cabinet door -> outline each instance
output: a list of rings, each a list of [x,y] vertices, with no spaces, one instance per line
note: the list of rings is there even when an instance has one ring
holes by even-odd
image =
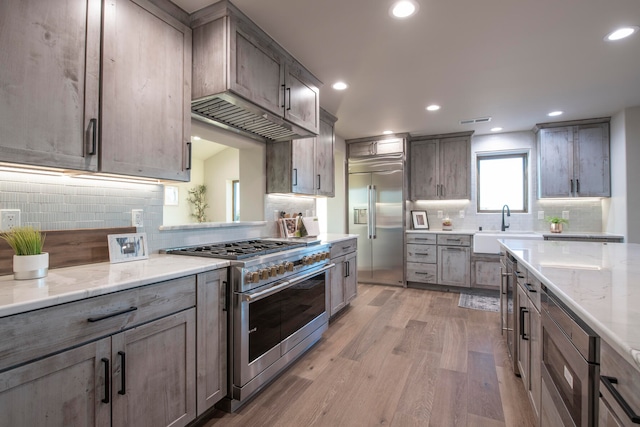
[[[438,246],[438,284],[463,287],[470,287],[470,248],[466,247]]]
[[[268,43],[259,35],[260,31],[252,23],[239,19],[234,16],[231,20],[231,33],[229,83],[230,90],[238,94],[282,118],[284,105],[284,64],[283,57],[275,50],[269,47]]]
[[[105,384],[105,373],[110,377],[110,338],[106,338],[11,370],[0,373],[0,412],[2,418],[0,424],[8,426],[110,426],[110,401],[109,386]]]
[[[227,273],[224,269],[213,271],[198,275],[197,298],[197,334],[196,338],[197,376],[197,414],[200,415],[210,408],[227,394],[227,344],[228,304]]]
[[[334,128],[333,124],[322,120],[320,122],[319,134],[316,140],[315,170],[316,176],[316,194],[333,198],[335,194],[334,183]]]
[[[0,112],[0,157],[3,161],[80,170],[96,171],[98,166],[97,149],[97,124],[99,105],[100,42],[101,0],[22,0],[0,2],[0,26],[2,34],[0,38]]]
[[[501,275],[501,264],[498,258],[494,259],[477,259],[473,261],[473,270],[472,268],[474,286],[489,287],[498,289],[500,285]]]
[[[440,199],[470,199],[470,158],[471,154],[470,147],[470,137],[466,137],[444,138],[439,141],[439,169]]]
[[[542,378],[541,368],[542,358],[542,335],[541,316],[539,311],[530,303],[529,307],[530,311],[529,339],[530,347],[530,362],[529,393],[532,404],[532,408],[538,420],[540,417],[541,384]]]
[[[410,160],[410,191],[412,200],[430,200],[437,199],[439,195],[438,186],[438,145],[437,140],[428,140],[424,141],[416,141],[411,143]]]
[[[330,316],[334,315],[346,305],[345,296],[345,284],[347,268],[346,263],[346,256],[344,256],[331,260],[336,266],[331,270],[330,279]]]
[[[345,261],[346,267],[344,291],[344,299],[347,304],[353,300],[357,295],[357,254],[358,253],[354,252],[348,255],[347,254]]]
[[[151,427],[168,426],[185,426],[196,417],[195,383],[196,379],[195,364],[195,309],[192,308],[115,335],[112,339],[113,383],[112,425],[116,427],[123,426]]]
[[[315,142],[316,138],[303,138],[291,141],[292,181],[291,192],[297,194],[314,195],[316,191],[315,157]]]
[[[313,83],[310,74],[298,64],[294,64],[285,66],[285,87],[284,118],[293,123],[315,134],[319,134],[319,88]]]
[[[191,29],[162,11],[147,0],[107,0],[104,9],[104,28],[102,74],[101,172],[165,179],[189,181],[188,145],[190,140]]]
[[[538,133],[538,165],[539,197],[557,198],[568,197],[572,197],[572,186],[574,177],[573,164],[573,127],[560,127],[556,128],[541,129]]]
[[[579,197],[610,197],[609,126],[607,123],[597,124],[576,126],[573,145],[574,151],[574,170],[576,182],[574,189],[575,195]]]

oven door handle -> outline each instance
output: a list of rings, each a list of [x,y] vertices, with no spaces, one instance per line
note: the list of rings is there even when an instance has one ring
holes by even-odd
[[[332,263],[325,266],[318,270],[314,270],[314,271],[295,278],[294,280],[289,281],[285,281],[279,284],[268,288],[262,291],[250,294],[243,294],[242,297],[244,301],[249,302],[254,302],[272,295],[283,290],[293,286],[311,277],[326,271],[334,267],[336,263]]]

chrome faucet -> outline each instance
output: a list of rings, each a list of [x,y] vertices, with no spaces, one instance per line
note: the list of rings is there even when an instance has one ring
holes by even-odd
[[[510,224],[505,224],[505,207],[506,209],[506,216],[509,217],[510,215],[510,211],[509,206],[505,204],[502,208],[502,218],[501,231],[506,231],[506,229],[510,227]]]

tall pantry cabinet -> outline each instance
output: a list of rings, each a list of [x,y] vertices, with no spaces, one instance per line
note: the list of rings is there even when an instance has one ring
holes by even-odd
[[[26,0],[0,2],[0,59],[3,65],[0,73],[0,161],[38,166],[185,181],[189,180],[190,103],[191,67],[191,34],[186,14],[167,0],[149,0]]]

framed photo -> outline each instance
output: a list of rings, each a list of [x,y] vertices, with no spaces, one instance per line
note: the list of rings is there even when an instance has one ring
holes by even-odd
[[[282,237],[288,238],[293,237],[299,237],[298,222],[298,218],[297,217],[293,218],[280,218],[281,226],[281,231]]]
[[[111,263],[117,263],[145,259],[149,259],[149,254],[147,244],[146,233],[131,233],[129,234],[120,234],[108,235],[109,257]]]
[[[421,211],[413,210],[411,211],[412,221],[412,225],[413,229],[429,229],[428,219],[426,211]]]

